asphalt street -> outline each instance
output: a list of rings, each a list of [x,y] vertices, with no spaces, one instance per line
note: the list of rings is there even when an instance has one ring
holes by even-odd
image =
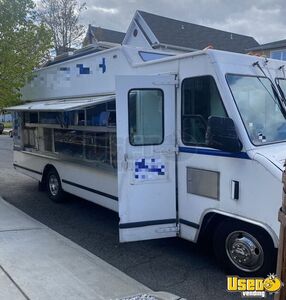
[[[83,247],[128,275],[154,290],[164,290],[181,296],[191,300],[206,300],[241,299],[240,295],[229,294],[226,290],[226,276],[214,259],[212,252],[192,243],[176,238],[120,244],[118,240],[118,218],[117,214],[80,198],[70,196],[68,202],[63,204],[57,204],[50,201],[44,192],[38,191],[38,183],[32,179],[21,174],[14,170],[12,164],[12,139],[2,135],[0,139],[0,194],[4,199],[42,223]]]

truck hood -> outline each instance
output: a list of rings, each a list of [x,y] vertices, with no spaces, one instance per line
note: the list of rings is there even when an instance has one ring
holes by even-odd
[[[269,163],[271,163],[272,167],[276,166],[276,170],[278,167],[279,171],[279,175],[284,169],[284,165],[286,158],[286,143],[278,143],[280,144],[275,144],[259,147],[258,147],[254,150],[250,151],[249,156],[253,158],[254,160],[258,161],[264,165],[263,160],[265,163],[267,159],[268,162],[266,168],[269,168]]]

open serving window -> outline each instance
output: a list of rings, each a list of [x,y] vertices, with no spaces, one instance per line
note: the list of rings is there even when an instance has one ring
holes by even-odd
[[[99,164],[116,168],[117,164],[116,155],[116,117],[115,96],[106,96],[90,99],[62,100],[46,101],[42,102],[28,103],[18,106],[8,108],[7,110],[12,111],[14,116],[14,146],[15,150],[25,151],[43,154],[70,160],[83,161],[89,164]]]

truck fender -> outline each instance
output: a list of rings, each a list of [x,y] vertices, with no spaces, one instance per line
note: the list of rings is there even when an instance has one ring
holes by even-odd
[[[207,232],[207,228],[211,223],[212,225],[211,227],[214,231],[214,229],[218,223],[227,218],[230,219],[234,219],[247,223],[251,224],[263,229],[267,233],[268,233],[272,240],[275,248],[278,248],[279,242],[278,236],[270,226],[264,223],[251,219],[235,214],[234,214],[216,209],[206,209],[202,214],[200,221],[199,228],[196,234],[195,241],[196,243],[202,235]]]

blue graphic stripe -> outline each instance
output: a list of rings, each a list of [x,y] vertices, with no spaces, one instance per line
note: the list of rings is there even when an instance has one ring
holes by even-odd
[[[90,74],[90,68],[88,67],[84,67],[83,64],[77,64],[76,67],[79,68],[79,73],[82,74]]]
[[[102,73],[105,73],[106,71],[106,65],[105,58],[102,58],[102,62],[103,63],[99,64],[99,68],[103,69],[102,70]]]
[[[250,159],[250,158],[246,152],[239,152],[235,153],[231,152],[227,152],[219,150],[204,149],[200,148],[186,147],[179,147],[179,152],[190,153],[204,155],[215,156],[226,157],[235,158],[246,159]]]

